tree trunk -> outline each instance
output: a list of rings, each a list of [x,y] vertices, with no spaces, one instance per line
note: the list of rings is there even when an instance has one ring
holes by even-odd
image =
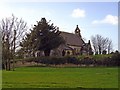
[[[99,54],[101,54],[101,47],[99,45],[98,49],[99,47]]]
[[[50,51],[52,50],[48,49],[46,50],[44,50],[44,55],[46,56],[50,56]]]
[[[5,69],[8,70],[8,60],[6,60],[5,65],[6,66]]]
[[[9,71],[10,71],[10,61],[11,60],[7,59],[6,64],[6,70]]]
[[[10,72],[11,68],[11,64],[10,66],[11,63],[9,58],[8,65],[8,69]]]

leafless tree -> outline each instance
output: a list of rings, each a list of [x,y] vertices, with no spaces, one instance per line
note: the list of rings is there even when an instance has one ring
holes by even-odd
[[[112,40],[109,40],[108,44],[108,48],[107,49],[109,55],[110,53],[113,49],[113,47]]]
[[[100,35],[97,34],[97,35],[91,37],[91,39],[95,53],[103,54],[102,53],[103,51],[107,51],[108,53],[109,54],[112,49],[112,41],[108,38],[107,37],[105,38]]]
[[[98,52],[98,44],[96,39],[93,35],[91,38],[93,49],[96,55]]]
[[[27,30],[27,23],[23,21],[22,17],[21,19],[19,19],[13,15],[12,16],[7,18],[3,18],[0,22],[0,30],[2,33],[2,54],[3,64],[6,70],[10,70],[11,66],[10,65],[12,59],[13,61],[13,71],[14,69],[14,62],[15,52],[16,50],[19,46],[19,44],[22,39],[25,35],[25,33]]]

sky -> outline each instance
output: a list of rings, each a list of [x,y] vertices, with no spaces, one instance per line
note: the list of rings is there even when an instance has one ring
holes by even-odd
[[[73,33],[76,27],[76,25],[78,25],[81,31],[82,38],[87,39],[84,41],[89,42],[87,41],[91,39],[91,36],[93,36],[97,34],[104,36],[102,37],[107,37],[112,40],[113,44],[113,49],[116,50],[118,49],[118,2],[33,2],[35,1],[31,2],[27,1],[27,2],[5,2],[4,1],[0,3],[0,12],[3,12],[1,13],[0,14],[0,21],[2,18],[9,17],[13,14],[17,17],[22,19],[27,22],[28,28],[31,28],[36,22],[37,21],[41,20],[42,17],[44,17],[48,20],[47,21],[51,20],[52,24],[53,22],[55,26],[58,26],[60,31],[63,31]]]

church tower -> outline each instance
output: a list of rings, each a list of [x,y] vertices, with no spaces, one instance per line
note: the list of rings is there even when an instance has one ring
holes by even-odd
[[[41,22],[46,23],[47,22],[45,18],[43,18],[42,17]]]
[[[75,31],[75,34],[81,37],[80,29],[79,28],[77,24]]]

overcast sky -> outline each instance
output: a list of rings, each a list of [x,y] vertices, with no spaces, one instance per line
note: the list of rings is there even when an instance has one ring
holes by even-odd
[[[21,18],[27,22],[28,24],[29,29],[31,26],[37,23],[35,22],[41,20],[42,17],[45,17],[48,21],[51,20],[54,24],[55,25],[59,27],[60,31],[63,31],[73,33],[76,27],[76,25],[79,25],[79,29],[80,27],[82,37],[86,39],[87,41],[92,38],[90,37],[93,35],[99,34],[103,36],[103,37],[107,37],[111,39],[113,42],[114,48],[115,50],[118,49],[118,3],[116,2],[73,2],[75,3],[71,2],[1,2],[0,5],[0,20],[5,17],[9,17],[13,13],[16,17]]]

